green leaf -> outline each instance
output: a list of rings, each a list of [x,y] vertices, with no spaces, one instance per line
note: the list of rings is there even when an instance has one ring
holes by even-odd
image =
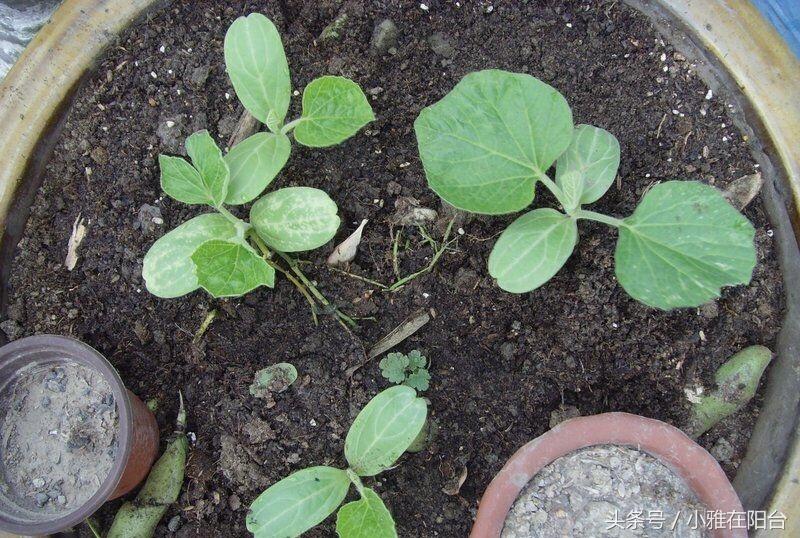
[[[409,367],[413,369],[425,368],[427,364],[427,358],[421,354],[420,350],[413,350],[407,355],[409,362]]]
[[[555,275],[570,256],[577,242],[577,225],[575,219],[551,208],[541,208],[529,212],[516,219],[501,235],[490,254],[488,265],[490,274],[495,278],[502,289],[514,293],[523,293],[536,289]]]
[[[426,369],[420,369],[410,374],[409,374],[405,382],[406,385],[420,392],[426,391],[429,387],[429,383],[431,377],[429,373]]]
[[[421,157],[429,185],[441,198],[459,209],[483,214],[499,214],[515,212],[525,208],[533,201],[536,179],[548,169],[570,144],[573,132],[572,113],[566,101],[558,91],[532,76],[497,70],[484,70],[467,75],[439,102],[422,110],[414,125]]]
[[[604,195],[615,179],[620,160],[620,146],[613,134],[600,128],[588,125],[577,125],[571,144],[563,154],[558,158],[556,172],[556,183],[565,193],[573,205],[565,209],[570,210],[582,204],[588,204],[596,201]]]
[[[202,244],[212,239],[234,239],[237,235],[237,229],[220,214],[210,213],[195,217],[167,233],[155,242],[144,257],[142,274],[145,280],[148,291],[154,295],[164,298],[174,298],[191,292],[199,287],[195,271],[195,265],[191,258],[195,250]]]
[[[371,488],[364,488],[363,497],[359,500],[348,503],[340,509],[337,516],[336,529],[339,538],[396,538],[397,534],[393,518],[380,497]]]
[[[164,155],[159,155],[160,181],[162,190],[173,199],[189,204],[210,204],[214,206],[215,186],[207,184],[199,172],[188,162],[184,158]]]
[[[754,229],[751,223],[727,202],[721,193],[712,187],[693,181],[669,181],[655,186],[648,191],[632,215],[623,221],[615,254],[617,278],[624,289],[634,298],[650,306],[666,310],[674,308],[698,306],[719,295],[721,287],[749,283],[756,260],[754,242]]]
[[[288,187],[269,193],[253,204],[250,214],[250,220],[259,236],[272,248],[285,252],[292,252],[310,250],[323,245],[333,238],[340,224],[336,205],[323,190],[307,187]]]
[[[423,399],[418,398],[414,389],[403,385],[398,385],[385,390],[374,397],[357,416],[347,435],[345,442],[345,456],[352,470],[361,476],[373,476],[391,466],[406,450],[414,440],[425,423],[427,412],[427,405]]]
[[[229,170],[220,150],[206,129],[190,135],[185,142],[185,146],[195,168],[200,173],[210,205],[219,206],[224,201],[228,190]]]
[[[390,382],[399,384],[404,382],[406,377],[406,369],[409,365],[409,358],[401,353],[389,353],[386,357],[381,360],[379,364],[381,370],[382,376],[389,380]]]
[[[251,248],[240,240],[225,241],[214,239],[204,243],[197,248],[191,257],[196,267],[197,280],[199,285],[215,297],[223,297],[240,296],[261,285],[273,287],[274,283],[275,270],[260,256]]]
[[[295,537],[320,523],[336,510],[346,496],[350,486],[350,480],[345,471],[331,467],[317,466],[296,472],[275,484],[262,493],[252,504],[246,519],[246,528],[258,538]]]
[[[365,125],[375,119],[372,109],[359,85],[347,78],[336,76],[323,76],[312,81],[304,90],[302,101],[302,116],[294,131],[294,136],[298,143],[313,147],[324,147],[337,144],[352,136]]]
[[[256,118],[275,132],[279,129],[287,113],[291,96],[291,89],[288,65],[279,33],[273,23],[266,17],[258,12],[236,19],[227,31],[224,42],[224,53],[226,68],[238,97],[247,110]]]
[[[252,200],[262,193],[282,169],[289,158],[291,147],[289,139],[281,133],[276,134],[265,132],[260,132],[251,136],[234,146],[225,157],[230,170],[230,182],[225,203],[233,205],[243,204]]]

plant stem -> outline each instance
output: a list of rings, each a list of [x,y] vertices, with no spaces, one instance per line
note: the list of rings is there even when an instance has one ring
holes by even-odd
[[[441,246],[442,247],[435,251],[434,255],[430,263],[424,268],[418,271],[400,279],[388,287],[386,291],[394,292],[399,290],[403,286],[415,278],[432,270],[433,268],[449,245],[448,240],[455,220],[455,216],[449,223],[442,240]]]
[[[573,213],[573,216],[578,219],[583,219],[597,221],[617,228],[625,225],[623,220],[596,212],[582,209],[579,209]]]
[[[270,258],[271,254],[270,250],[257,234],[253,232],[250,237],[262,253],[264,260],[272,267],[284,275],[301,293],[305,297],[311,308],[314,325],[318,324],[317,312],[317,307],[316,303],[306,287],[300,282],[290,273],[281,267]]]
[[[364,282],[375,286],[381,289],[385,289],[389,287],[382,283],[372,279],[356,274],[334,267],[328,266],[328,269],[334,272],[336,272],[344,275]]]
[[[356,322],[351,318],[340,311],[336,306],[331,304],[327,299],[306,276],[298,266],[295,259],[280,251],[275,250],[276,254],[284,260],[295,274],[311,292],[314,296],[323,306],[332,308],[340,322],[344,325],[348,325],[352,328],[358,327]]]
[[[363,499],[364,493],[365,490],[362,482],[357,474],[352,469],[348,468],[346,472],[351,481],[356,488],[359,494]]]
[[[206,315],[198,330],[195,334],[193,338],[193,343],[198,343],[211,324],[215,318],[217,314],[217,310],[213,309]]]
[[[285,135],[287,134],[297,126],[304,119],[301,117],[294,120],[293,120],[286,124],[280,129],[280,133]]]
[[[233,224],[239,234],[242,239],[252,227],[251,223],[246,222],[232,214],[229,210],[222,205],[214,207],[220,214]]]
[[[539,181],[541,181],[555,197],[561,206],[565,208],[567,207],[567,205],[564,194],[560,187],[545,173],[539,173],[538,176]]]

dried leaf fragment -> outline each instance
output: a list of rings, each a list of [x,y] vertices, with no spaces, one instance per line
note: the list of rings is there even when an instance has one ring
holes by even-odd
[[[85,237],[87,229],[79,213],[74,222],[72,228],[72,232],[68,242],[66,259],[65,260],[65,265],[68,271],[72,271],[76,266],[78,258],[77,249]]]
[[[339,265],[347,263],[353,260],[356,256],[358,247],[362,239],[363,228],[367,224],[368,220],[364,219],[355,231],[336,247],[327,260],[328,265]]]

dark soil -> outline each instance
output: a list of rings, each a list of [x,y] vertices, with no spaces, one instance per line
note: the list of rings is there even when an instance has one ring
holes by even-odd
[[[416,2],[266,1],[175,1],[125,32],[80,90],[48,167],[13,265],[6,328],[21,334],[66,332],[105,352],[134,393],[161,401],[159,420],[165,432],[171,429],[179,388],[185,393],[195,438],[184,494],[166,518],[181,536],[243,536],[247,505],[262,489],[297,469],[316,464],[343,465],[343,438],[356,412],[386,384],[374,360],[348,379],[343,372],[364,361],[367,348],[417,309],[428,310],[433,320],[398,349],[421,349],[432,360],[431,411],[440,428],[430,447],[368,483],[379,491],[396,518],[400,536],[466,536],[481,493],[511,452],[549,428],[550,413],[565,403],[584,414],[626,410],[680,425],[686,417],[685,386],[711,382],[714,369],[747,344],[773,345],[783,309],[783,291],[769,224],[758,198],[745,212],[757,227],[758,263],[751,285],[725,290],[720,300],[703,308],[664,313],[636,303],[616,283],[613,270],[614,230],[583,221],[580,244],[566,266],[548,284],[525,296],[502,293],[487,275],[486,261],[494,239],[513,218],[468,218],[456,223],[456,240],[432,271],[393,294],[325,268],[333,243],[307,255],[307,271],[345,312],[365,318],[352,336],[326,315],[315,329],[305,301],[286,280],[237,300],[217,301],[200,292],[179,300],[160,300],[148,295],[140,274],[142,257],[157,236],[203,210],[162,197],[155,158],[162,152],[179,152],[184,136],[203,127],[225,142],[242,111],[224,71],[222,45],[225,29],[238,16],[257,10],[266,13],[281,29],[296,89],[322,74],[341,74],[355,79],[369,92],[378,120],[343,145],[321,151],[297,146],[275,186],[307,185],[326,189],[339,205],[344,224],[337,240],[345,238],[363,218],[371,219],[351,272],[385,283],[395,280],[392,257],[393,217],[397,200],[410,195],[441,216],[427,231],[439,241],[450,217],[425,182],[411,125],[421,108],[438,100],[470,71],[491,67],[531,73],[561,90],[573,107],[576,122],[596,124],[616,134],[622,146],[620,180],[595,209],[619,216],[630,214],[648,185],[673,178],[701,180],[721,188],[756,169],[744,139],[732,126],[726,103],[708,92],[692,65],[659,38],[645,17],[617,2],[427,2],[429,11]],[[725,442],[721,456],[728,475],[734,476],[758,410],[758,401],[701,439],[707,448]],[[247,392],[256,370],[280,361],[295,363],[301,378],[268,407]],[[424,268],[433,253],[417,228],[405,227],[398,260],[402,275]],[[400,32],[395,54],[373,52],[370,43],[375,25],[392,18]],[[67,241],[78,214],[89,228],[74,271],[64,269]],[[196,347],[191,340],[208,311],[217,308],[220,314]],[[317,40],[325,27],[344,12],[348,15],[337,39]],[[466,466],[468,474],[457,495],[452,484]],[[310,536],[332,536],[332,519]],[[115,504],[99,517],[107,526]],[[298,113],[300,99],[295,97],[290,118]],[[536,204],[554,204],[542,192]]]

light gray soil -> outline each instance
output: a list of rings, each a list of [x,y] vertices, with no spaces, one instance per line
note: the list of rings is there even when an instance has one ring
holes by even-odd
[[[0,426],[2,477],[0,488],[3,496],[24,510],[45,515],[68,513],[80,507],[97,491],[107,476],[114,460],[117,447],[118,413],[111,388],[100,373],[74,363],[63,363],[58,365],[36,366],[24,373],[0,393]]]
[[[501,538],[556,537],[592,538],[603,537],[675,537],[688,538],[709,536],[697,516],[704,517],[706,510],[682,478],[647,453],[631,448],[614,445],[601,445],[580,450],[557,459],[534,476],[518,497],[507,517]]]

